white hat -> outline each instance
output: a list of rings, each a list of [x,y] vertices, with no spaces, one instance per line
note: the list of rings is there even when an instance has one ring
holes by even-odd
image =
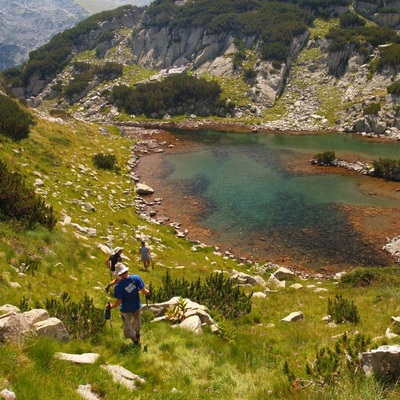
[[[117,264],[116,262],[114,274],[117,277],[123,274],[129,270],[128,266],[127,266],[120,262],[118,262]]]
[[[113,254],[115,254],[124,249],[121,247],[117,247],[113,250]]]

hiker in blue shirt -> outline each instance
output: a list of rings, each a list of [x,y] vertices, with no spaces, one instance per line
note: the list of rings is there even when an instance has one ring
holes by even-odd
[[[139,275],[128,275],[128,267],[122,264],[117,266],[116,267],[116,274],[122,279],[115,285],[114,296],[117,299],[113,305],[108,305],[109,310],[119,306],[124,323],[123,331],[125,338],[130,338],[134,344],[139,345],[140,343],[141,317],[141,304],[139,292],[146,296],[150,293],[146,287],[142,279]]]

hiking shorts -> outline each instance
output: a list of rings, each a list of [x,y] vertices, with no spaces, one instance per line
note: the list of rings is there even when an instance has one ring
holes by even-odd
[[[141,326],[141,310],[139,309],[134,312],[124,313],[121,312],[121,315],[124,322],[124,325],[123,330],[125,338],[130,338],[134,340],[138,339],[137,338],[137,335],[140,334]]]

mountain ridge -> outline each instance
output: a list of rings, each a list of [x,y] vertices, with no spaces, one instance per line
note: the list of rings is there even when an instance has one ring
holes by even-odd
[[[76,37],[70,43],[76,55],[70,54],[60,67],[57,76],[47,74],[43,80],[39,69],[25,68],[30,74],[23,78],[28,82],[25,88],[14,84],[13,91],[19,97],[27,98],[29,105],[40,108],[53,107],[54,99],[59,99],[56,108],[68,110],[73,105],[73,114],[81,120],[110,122],[130,118],[113,104],[105,93],[116,85],[154,82],[173,74],[189,73],[214,79],[221,85],[224,98],[236,104],[232,120],[258,125],[264,129],[295,130],[331,130],[356,132],[400,138],[400,121],[398,109],[398,93],[388,93],[388,86],[399,81],[399,65],[383,64],[386,54],[398,47],[397,43],[389,44],[372,36],[375,28],[366,27],[359,31],[370,41],[363,47],[349,39],[340,46],[341,35],[351,31],[353,25],[365,24],[360,16],[376,27],[377,8],[368,8],[366,2],[356,2],[354,7],[360,14],[354,14],[349,6],[333,5],[326,11],[336,18],[315,18],[308,28],[300,26],[301,32],[290,39],[285,61],[271,60],[258,53],[263,44],[258,34],[236,36],[232,30],[209,29],[196,23],[189,27],[183,26],[179,16],[169,19],[172,11],[158,10],[160,3],[146,8],[119,8],[119,13],[97,22],[98,27]],[[63,90],[78,76],[69,60],[97,64],[112,62],[123,65],[126,72],[134,67],[146,72],[144,81],[129,73],[102,85],[95,77],[72,100],[63,98]],[[379,28],[390,38],[400,41],[397,34],[389,28]],[[400,16],[400,5],[396,12],[382,14]],[[351,24],[347,32],[340,26],[345,23]],[[182,114],[197,114],[188,109]],[[100,110],[112,109],[108,115]],[[170,117],[166,113],[156,118]],[[375,103],[377,110],[370,110]]]

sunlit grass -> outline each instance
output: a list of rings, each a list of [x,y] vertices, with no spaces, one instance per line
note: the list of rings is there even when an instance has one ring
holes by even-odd
[[[400,314],[400,296],[397,289],[397,269],[379,269],[382,276],[376,285],[369,287],[338,286],[331,280],[293,280],[304,285],[299,291],[288,288],[267,294],[267,299],[252,299],[252,313],[234,320],[223,320],[229,341],[211,334],[207,328],[199,335],[171,328],[168,322],[152,323],[144,321],[142,333],[143,346],[147,346],[147,352],[137,351],[122,335],[122,323],[117,310],[112,310],[112,319],[98,335],[64,344],[48,339],[34,339],[21,346],[0,346],[0,384],[15,391],[18,399],[78,399],[76,392],[77,385],[90,383],[95,391],[105,399],[125,398],[156,399],[254,399],[267,398],[296,399],[350,399],[355,398],[378,399],[381,393],[389,399],[399,397],[397,388],[384,389],[373,380],[351,380],[346,375],[340,382],[343,388],[331,387],[318,392],[312,388],[293,391],[282,369],[286,360],[299,377],[304,377],[305,364],[315,358],[316,351],[322,346],[334,347],[337,335],[358,331],[371,337],[383,336],[390,323],[390,316]],[[131,203],[135,196],[127,165],[134,140],[120,135],[117,127],[107,127],[109,135],[101,135],[98,125],[75,122],[65,125],[39,119],[29,138],[17,144],[8,140],[0,140],[0,152],[3,160],[14,169],[22,172],[31,185],[39,172],[46,185],[39,192],[55,209],[59,222],[69,215],[73,223],[96,228],[96,236],[78,235],[75,226],[58,224],[52,233],[42,229],[31,231],[18,231],[11,225],[0,223],[0,296],[2,303],[18,305],[25,297],[32,308],[51,297],[59,298],[63,292],[68,292],[74,302],[78,302],[86,292],[101,309],[113,297],[102,289],[111,278],[104,263],[106,256],[97,246],[106,242],[124,247],[125,260],[132,272],[140,272],[146,284],[160,287],[167,268],[176,279],[196,280],[199,275],[203,281],[214,268],[229,272],[235,269],[255,275],[257,271],[230,259],[224,259],[214,254],[211,247],[193,253],[190,241],[175,238],[172,228],[147,223],[140,218],[133,207],[120,208],[117,203]],[[333,297],[338,293],[354,301],[362,319],[358,325],[347,323],[331,327],[321,319],[327,314],[328,299]],[[114,382],[100,366],[105,363],[121,365],[147,380],[134,395]],[[101,357],[95,365],[87,366],[71,364],[53,358],[57,351],[74,353],[97,352]],[[137,236],[145,235],[155,257],[155,269],[148,272],[139,270]],[[91,157],[98,152],[111,152],[116,155],[121,172],[96,170]],[[18,266],[27,255],[40,261],[35,273],[18,274]],[[281,322],[292,311],[302,311],[305,319],[294,324]],[[318,293],[304,286],[311,283],[328,291]],[[87,211],[81,202],[91,202],[96,211]],[[265,290],[259,286],[243,289],[246,293]],[[376,343],[400,343],[398,339],[386,339]],[[12,287],[10,283],[18,283],[20,287]]]

